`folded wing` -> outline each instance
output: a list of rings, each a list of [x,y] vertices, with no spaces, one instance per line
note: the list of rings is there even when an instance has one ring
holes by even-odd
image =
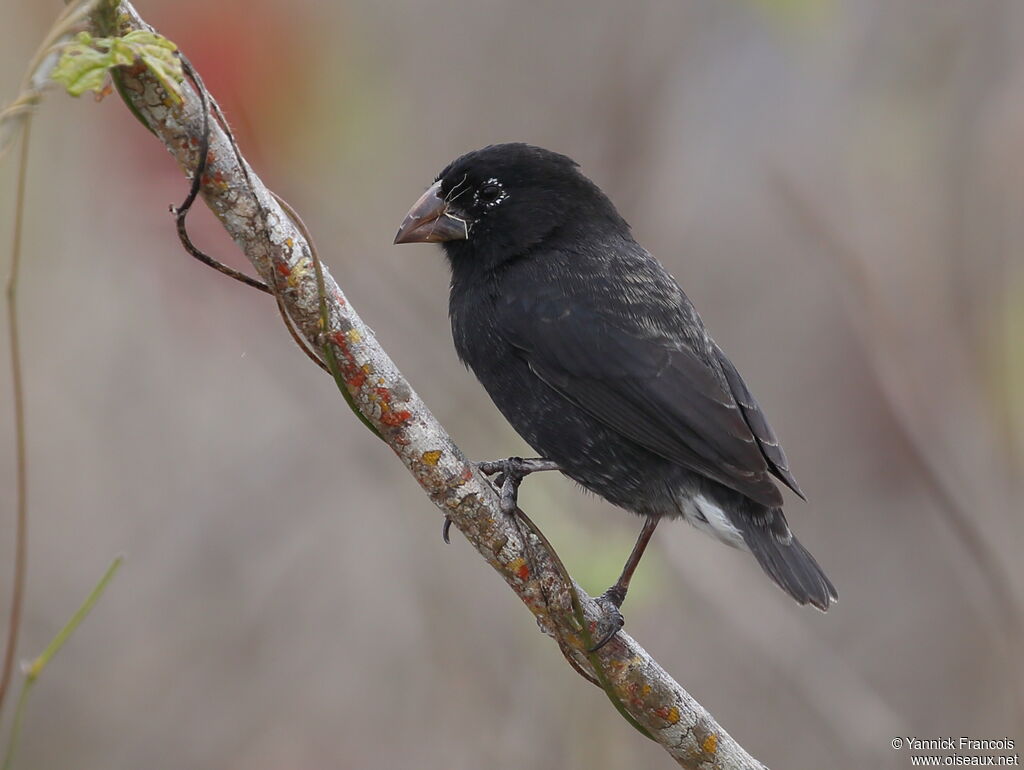
[[[710,361],[697,354],[683,335],[670,332],[643,314],[611,318],[577,296],[566,297],[553,288],[546,292],[505,296],[499,304],[499,328],[541,380],[615,431],[653,452],[770,507],[782,506],[782,497],[771,476],[775,475],[800,494],[774,433],[734,367],[715,346]]]

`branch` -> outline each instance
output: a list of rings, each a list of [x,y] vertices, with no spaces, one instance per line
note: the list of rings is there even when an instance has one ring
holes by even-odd
[[[591,629],[601,614],[593,600],[563,576],[557,556],[534,531],[523,531],[520,519],[501,514],[497,492],[466,458],[398,370],[325,269],[323,275],[328,323],[323,329],[316,271],[310,246],[300,229],[242,158],[236,155],[223,127],[210,120],[208,164],[202,179],[202,197],[263,279],[272,288],[302,336],[326,359],[333,355],[356,406],[381,435],[437,507],[447,516],[536,616],[539,626],[557,641],[572,666],[589,680],[606,680],[608,693],[685,769],[762,770],[764,766],[749,755],[644,649],[622,631],[597,654],[586,654],[587,629],[581,627],[573,611],[574,587],[586,623]],[[122,94],[187,174],[197,166],[204,119],[200,97],[189,84],[183,84],[183,104],[171,102],[159,82],[141,66],[121,69]],[[112,2],[94,13],[92,22],[98,35],[111,35],[149,28],[129,3]]]

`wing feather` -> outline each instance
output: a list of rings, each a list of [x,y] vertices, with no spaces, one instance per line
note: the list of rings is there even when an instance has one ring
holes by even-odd
[[[765,458],[772,473],[803,499],[807,499],[790,470],[786,456],[776,436],[759,405],[733,364],[716,345],[715,350],[724,372],[728,384]]]

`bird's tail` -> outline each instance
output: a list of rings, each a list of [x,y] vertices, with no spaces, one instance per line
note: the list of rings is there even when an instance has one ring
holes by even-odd
[[[764,516],[753,519],[741,530],[744,540],[762,568],[780,587],[802,605],[810,604],[826,612],[831,604],[837,601],[837,590],[814,558],[790,531],[780,509],[765,509]]]

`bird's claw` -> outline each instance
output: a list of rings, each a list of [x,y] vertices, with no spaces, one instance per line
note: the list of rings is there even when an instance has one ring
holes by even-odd
[[[518,489],[525,477],[535,472],[549,470],[560,470],[555,462],[542,458],[532,458],[510,457],[493,461],[482,461],[476,464],[477,469],[486,476],[495,476],[494,482],[500,493],[500,509],[505,515],[512,516],[517,508]],[[452,522],[446,515],[442,529],[442,538],[446,544],[451,544],[449,535]]]
[[[623,598],[619,598],[619,594],[614,587],[594,599],[601,612],[601,617],[595,625],[594,634],[597,638],[596,644],[587,651],[591,653],[596,652],[606,645],[624,627],[624,618],[619,609]]]
[[[522,476],[511,475],[506,473],[501,475],[496,481],[500,486],[500,508],[503,514],[510,516],[514,514],[516,510],[518,501],[518,489],[523,480]]]
[[[524,478],[531,471],[525,470],[523,457],[510,457],[503,460],[481,462],[478,466],[483,473],[487,475],[497,474],[494,481],[500,492],[500,508],[503,514],[510,516],[514,513],[517,506],[518,494],[518,489]]]
[[[491,461],[483,461],[477,464],[477,468],[487,476],[496,475],[495,482],[500,491],[500,509],[506,515],[513,515],[517,507],[518,493],[519,487],[526,476],[538,471],[549,470],[557,470],[558,466],[552,461],[541,458],[529,459],[524,459],[520,457],[510,457],[501,460]]]

